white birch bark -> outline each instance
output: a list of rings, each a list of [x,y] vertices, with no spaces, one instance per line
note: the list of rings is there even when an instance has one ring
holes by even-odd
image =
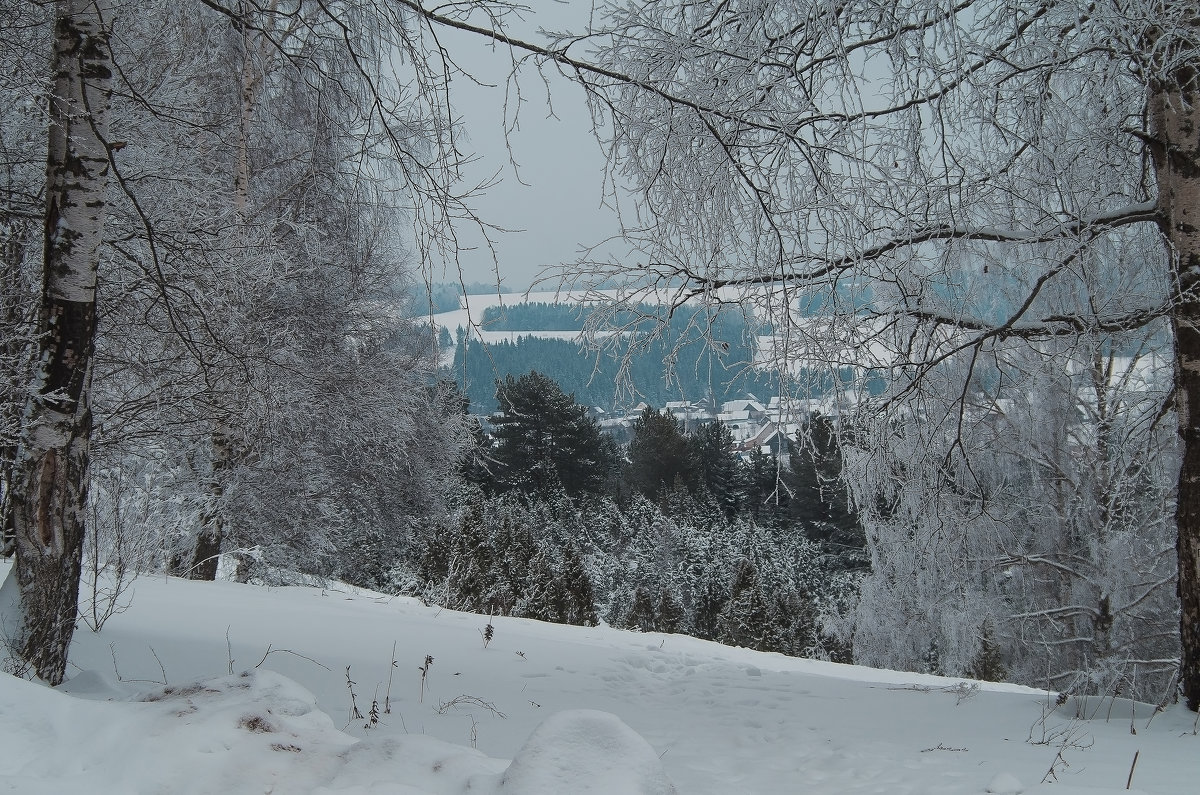
[[[45,240],[39,355],[16,468],[18,486],[14,491],[14,530],[17,560],[8,580],[15,579],[20,595],[12,600],[12,581],[3,586],[10,597],[2,601],[17,613],[3,618],[10,654],[52,685],[64,679],[68,649],[77,615],[78,590],[83,543],[91,422],[89,399],[96,317],[95,305],[98,259],[106,213],[106,191],[110,167],[106,131],[112,72],[104,3],[91,0],[59,0],[56,9],[46,187]]]

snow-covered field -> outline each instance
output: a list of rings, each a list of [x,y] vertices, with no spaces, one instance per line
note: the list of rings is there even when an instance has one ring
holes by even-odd
[[[598,293],[557,291],[546,291],[521,294],[489,294],[460,296],[461,308],[454,311],[438,313],[431,317],[433,324],[448,331],[454,339],[458,329],[468,330],[472,337],[488,344],[515,343],[520,337],[535,337],[545,339],[559,339],[569,341],[579,341],[583,335],[579,330],[494,331],[479,327],[486,308],[497,306],[511,306],[525,302],[536,303],[569,303],[582,304],[615,296],[614,291],[602,291]],[[450,366],[454,357],[454,345],[442,351],[442,366]]]
[[[734,649],[681,636],[549,625],[526,620],[496,618],[494,639],[484,648],[484,618],[347,588],[269,588],[146,577],[136,582],[132,605],[95,635],[82,626],[72,653],[73,678],[58,691],[0,674],[0,791],[19,793],[521,793],[525,795],[584,793],[1108,793],[1124,792],[1136,753],[1131,791],[1167,795],[1200,791],[1200,743],[1194,715],[1175,705],[1155,716],[1149,706],[1095,699],[1057,706],[1039,691],[815,662]],[[367,729],[373,700],[381,710],[376,727]],[[362,717],[351,717],[351,690]]]
[[[461,309],[453,311],[438,313],[433,316],[433,322],[440,327],[445,328],[453,335],[458,327],[471,330],[478,337],[480,329],[475,328],[481,321],[486,309],[496,306],[511,306],[523,303],[542,303],[585,304],[617,297],[616,291],[597,291],[545,291],[524,293],[490,294],[473,294],[460,297]],[[494,337],[483,336],[485,341],[494,342],[504,339],[512,339],[513,334],[524,336],[539,336],[550,338],[575,339],[579,337],[579,331],[513,332],[488,332],[484,330],[485,334],[499,335]]]

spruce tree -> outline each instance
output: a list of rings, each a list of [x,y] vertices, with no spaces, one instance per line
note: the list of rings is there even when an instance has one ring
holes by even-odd
[[[531,576],[530,565],[537,554],[538,548],[524,514],[510,505],[503,505],[500,510],[508,509],[512,513],[504,513],[499,519],[494,541],[495,555],[498,567],[497,578],[505,585],[506,597],[502,613],[509,614],[522,595]]]
[[[661,593],[656,610],[656,630],[665,633],[677,633],[683,631],[685,618],[685,612],[680,602],[669,588]]]
[[[548,622],[565,623],[563,607],[565,601],[557,570],[548,554],[543,550],[538,553],[531,562],[529,569],[529,578],[522,598],[514,611],[514,615]]]
[[[767,636],[771,618],[765,598],[760,586],[757,569],[749,560],[743,559],[736,565],[730,588],[730,598],[719,618],[719,640],[723,643],[757,649],[761,647],[763,639]]]
[[[778,652],[791,655],[803,655],[815,644],[817,633],[817,620],[816,613],[809,600],[792,588],[774,588],[768,598],[769,606],[769,618],[768,627],[763,639],[761,650]]]
[[[792,492],[787,482],[791,473],[786,466],[781,468],[775,458],[756,448],[750,452],[747,460],[741,468],[739,504],[743,513],[756,523],[765,526],[777,526],[784,522]]]
[[[1007,675],[1007,669],[1003,663],[1001,651],[995,639],[993,626],[990,618],[983,620],[980,630],[980,646],[968,669],[968,675],[973,678],[985,681],[998,682],[1004,682]]]
[[[429,526],[420,538],[417,568],[417,573],[422,582],[429,586],[444,584],[449,572],[449,562],[454,549],[457,528],[447,527],[443,522],[439,521]]]
[[[693,630],[696,636],[702,639],[713,640],[719,639],[721,616],[729,600],[728,593],[711,574],[706,580],[699,593],[696,600],[693,622]]]
[[[448,606],[454,609],[473,611],[482,611],[490,585],[490,575],[493,564],[490,545],[485,525],[484,508],[481,502],[477,500],[468,504],[461,514],[447,564],[447,596],[450,601]]]
[[[921,662],[922,672],[940,676],[945,675],[942,665],[941,658],[941,650],[936,638],[931,638]]]
[[[695,477],[698,489],[702,489],[728,518],[737,511],[740,481],[739,464],[734,448],[733,432],[724,424],[717,421],[700,425],[689,437],[690,454],[695,466]]]
[[[797,519],[804,522],[808,536],[824,547],[847,568],[858,568],[866,565],[866,540],[858,515],[851,505],[848,494],[841,480],[842,462],[837,430],[830,418],[814,412],[810,417],[804,436],[789,446],[791,475],[787,482],[793,492],[790,502],[790,513]]]
[[[450,608],[470,612],[484,612],[489,595],[492,589],[485,571],[477,557],[469,555],[457,558],[451,566],[451,572],[448,582]]]
[[[672,416],[647,407],[634,423],[633,436],[628,449],[628,466],[626,472],[626,479],[632,489],[652,501],[657,502],[679,483],[684,484],[689,490],[694,488],[694,459],[686,437],[678,421]]]
[[[562,569],[560,579],[564,600],[563,623],[586,626],[594,626],[599,623],[595,607],[595,598],[592,583],[581,556],[574,548],[569,547],[564,551]]]
[[[656,625],[654,604],[649,592],[644,586],[638,586],[635,590],[633,600],[624,621],[625,628],[634,629],[645,632],[654,631]]]

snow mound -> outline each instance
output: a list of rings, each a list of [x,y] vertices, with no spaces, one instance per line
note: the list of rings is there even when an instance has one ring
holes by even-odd
[[[342,765],[338,755],[355,741],[337,729],[326,714],[315,709],[313,695],[300,685],[271,671],[252,671],[237,675],[145,690],[96,672],[82,674],[57,691],[7,676],[0,691],[0,714],[12,721],[11,730],[0,731],[0,745],[14,754],[0,775],[0,790],[25,793],[99,792],[165,792],[202,795],[218,792],[304,791],[310,781],[326,779]]]
[[[667,775],[658,756],[648,742],[613,714],[595,710],[567,710],[551,716],[536,728],[500,779],[495,795],[559,795],[563,793],[606,795],[676,795],[677,791]]]
[[[1010,773],[1002,773],[993,778],[985,790],[986,793],[997,795],[1020,795],[1024,792],[1024,788],[1016,777]]]
[[[336,727],[308,689],[285,676],[265,669],[150,688],[95,671],[81,672],[60,690],[0,675],[0,744],[6,758],[0,769],[0,791],[27,795],[158,793],[189,795],[280,793],[322,795],[552,795],[677,795],[656,754],[644,739],[612,714],[586,709],[557,713],[536,728],[511,764],[458,745],[422,735],[368,732],[359,740]]]
[[[143,756],[149,763],[136,780],[145,790],[186,793],[233,792],[276,786],[297,790],[311,780],[325,778],[340,766],[335,754],[355,742],[336,728],[329,716],[316,708],[314,696],[302,685],[268,670],[252,670],[229,676],[197,681],[178,686],[165,686],[142,693],[133,712],[140,712],[148,730]]]

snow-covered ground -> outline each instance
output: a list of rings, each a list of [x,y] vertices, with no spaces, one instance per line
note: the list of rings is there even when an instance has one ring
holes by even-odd
[[[485,618],[345,588],[268,588],[145,577],[135,582],[132,606],[95,634],[81,627],[72,654],[72,679],[58,691],[0,674],[0,793],[117,793],[495,793],[531,795],[587,793],[1089,793],[1124,792],[1136,753],[1131,791],[1167,795],[1200,791],[1200,743],[1194,715],[1175,705],[1155,716],[1150,707],[1119,700],[1070,701],[1058,707],[1040,691],[808,661],[726,647],[682,636],[558,626],[517,619],[494,619],[494,639],[484,648]],[[372,701],[379,704],[378,724],[369,729]],[[362,717],[351,716],[351,691]]]

